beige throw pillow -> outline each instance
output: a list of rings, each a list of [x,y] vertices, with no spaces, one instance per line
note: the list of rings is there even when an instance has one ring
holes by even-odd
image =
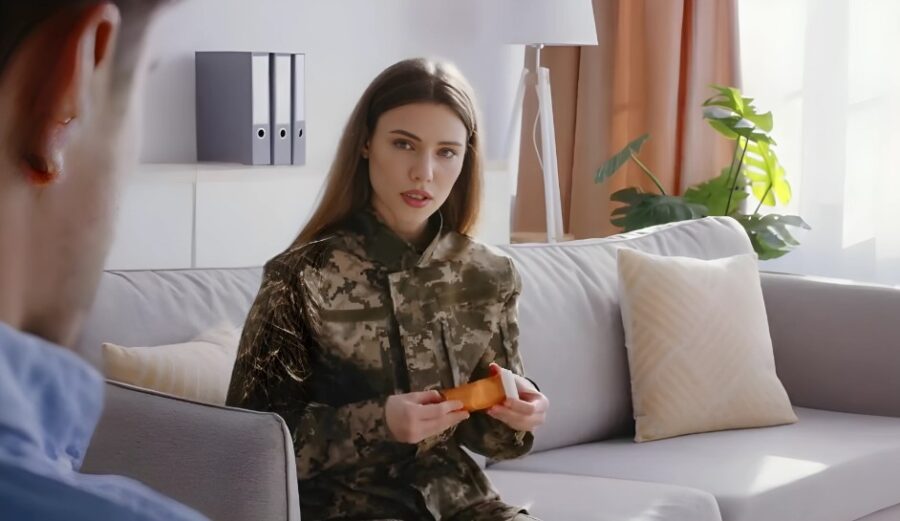
[[[126,347],[105,342],[102,347],[106,376],[110,379],[201,402],[224,405],[242,329],[225,323],[203,333],[193,340],[184,343],[146,347]]]
[[[748,254],[708,261],[691,258],[654,255],[622,248],[618,253],[619,290],[630,373],[636,433],[635,442],[648,441],[691,433],[792,423],[797,421],[786,392],[776,373],[772,346],[755,254]]]

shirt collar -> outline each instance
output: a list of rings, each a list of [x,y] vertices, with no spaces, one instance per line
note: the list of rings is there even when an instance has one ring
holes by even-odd
[[[7,450],[21,452],[39,451],[48,458],[76,469],[80,467],[92,435],[102,412],[104,388],[104,379],[98,371],[71,351],[0,323],[0,451]]]

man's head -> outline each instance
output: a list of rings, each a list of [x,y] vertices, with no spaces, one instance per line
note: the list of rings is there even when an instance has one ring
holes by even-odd
[[[110,241],[112,215],[120,176],[134,164],[137,152],[139,117],[139,92],[146,61],[143,50],[147,26],[162,0],[0,0],[0,321],[67,346],[75,340],[80,322],[90,305]]]

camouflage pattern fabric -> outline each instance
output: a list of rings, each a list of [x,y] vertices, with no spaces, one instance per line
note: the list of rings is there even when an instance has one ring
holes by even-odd
[[[227,398],[228,405],[278,413],[287,422],[295,447],[302,516],[307,521],[335,519],[529,520],[522,509],[503,504],[482,470],[460,447],[496,460],[520,457],[532,449],[533,434],[515,431],[483,413],[476,413],[453,429],[414,445],[395,441],[385,423],[384,406],[388,395],[450,387],[488,376],[491,361],[522,375],[524,370],[518,350],[516,312],[521,281],[510,259],[456,232],[441,230],[439,214],[430,223],[434,238],[421,254],[368,211],[363,211],[320,240],[285,251],[266,263],[262,285],[245,324]]]

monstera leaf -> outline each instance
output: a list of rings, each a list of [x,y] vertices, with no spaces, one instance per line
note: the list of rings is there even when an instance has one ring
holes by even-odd
[[[716,177],[687,189],[683,196],[668,196],[661,182],[637,156],[649,135],[643,135],[631,142],[599,168],[594,175],[595,182],[602,183],[617,172],[627,161],[633,161],[655,184],[660,193],[648,193],[636,188],[628,188],[612,193],[611,200],[623,203],[611,213],[611,223],[628,231],[670,222],[700,218],[708,215],[731,216],[741,223],[760,259],[772,259],[782,256],[798,245],[788,227],[811,229],[800,216],[772,214],[760,215],[759,210],[763,205],[772,206],[789,204],[791,197],[791,187],[773,149],[775,142],[769,134],[774,126],[771,112],[759,114],[751,98],[743,97],[739,89],[713,85],[716,94],[703,103],[703,116],[714,129],[734,142],[734,151],[729,165]],[[759,202],[751,214],[742,204],[751,192]]]
[[[728,168],[724,168],[719,176],[710,180],[689,188],[685,193],[683,197],[686,202],[702,205],[708,209],[709,215],[716,215],[720,216],[732,213],[732,209],[740,208],[740,202],[749,196],[745,190],[748,183],[742,172],[737,172],[738,178],[736,183],[732,177]],[[731,209],[726,209],[729,203],[729,191],[731,191]]]
[[[792,194],[790,185],[785,176],[785,172],[770,145],[765,142],[749,142],[743,160],[745,174],[750,183],[751,189],[756,197],[765,206],[775,206],[776,202],[785,205],[789,203]]]
[[[631,231],[654,225],[703,217],[707,216],[707,208],[699,204],[689,203],[680,197],[642,192],[636,188],[630,187],[611,194],[610,199],[624,204],[612,212],[611,217],[612,224],[622,227],[625,231]]]
[[[741,93],[735,88],[711,85],[719,93],[703,102],[703,116],[714,129],[726,137],[733,140],[740,136],[754,142],[761,142],[774,143],[774,140],[767,134],[772,130],[773,121],[771,112],[758,114],[751,98],[742,97]]]
[[[649,134],[644,134],[628,144],[620,151],[602,165],[597,171],[595,178],[595,183],[601,183],[611,176],[628,161],[639,152],[645,141],[649,138]]]
[[[750,215],[740,215],[735,217],[745,229],[756,253],[762,261],[781,257],[800,244],[790,233],[787,227],[791,226],[806,229],[810,229],[809,225],[799,216],[771,214],[761,215],[755,213]]]

